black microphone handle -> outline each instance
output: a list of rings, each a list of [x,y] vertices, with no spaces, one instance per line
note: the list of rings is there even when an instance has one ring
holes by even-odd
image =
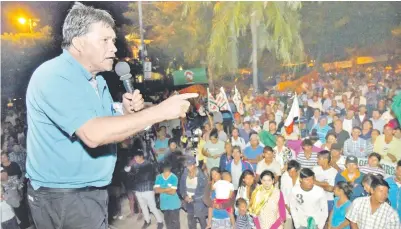
[[[134,88],[130,79],[131,78],[123,80],[122,79],[124,87],[127,92],[132,93],[134,92]]]

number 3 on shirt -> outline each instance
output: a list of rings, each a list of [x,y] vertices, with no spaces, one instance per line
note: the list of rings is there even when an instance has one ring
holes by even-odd
[[[297,194],[296,196],[297,202],[301,205],[304,203],[303,196],[302,194]]]

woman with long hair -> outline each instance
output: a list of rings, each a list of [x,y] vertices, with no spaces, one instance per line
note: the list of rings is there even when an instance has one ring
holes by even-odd
[[[330,214],[328,224],[330,229],[331,228],[335,228],[350,229],[349,222],[345,217],[346,213],[348,209],[351,205],[351,201],[349,200],[352,193],[352,186],[346,182],[342,181],[339,181],[334,188],[334,193],[336,197],[334,199],[334,204],[333,209]]]
[[[276,181],[274,173],[268,170],[266,170],[261,173],[260,178],[261,183],[253,192],[250,200],[249,209],[250,214],[253,216],[255,224],[257,229],[279,229],[283,228],[283,224],[286,219],[286,209],[283,195],[281,191],[274,185]]]
[[[255,189],[256,188],[255,175],[253,171],[249,170],[245,170],[240,177],[239,182],[239,187],[236,196],[236,200],[240,198],[242,198],[246,200],[248,204],[251,198],[252,193]],[[236,211],[237,213],[237,208]]]
[[[207,228],[216,229],[232,229],[234,217],[232,215],[230,220],[230,213],[226,210],[234,205],[234,198],[230,198],[228,202],[222,203],[217,203],[214,201],[216,198],[216,190],[213,190],[213,185],[222,179],[222,173],[218,167],[213,167],[210,171],[210,182],[205,188],[204,199],[203,197],[204,202],[209,208],[208,219],[208,223]]]

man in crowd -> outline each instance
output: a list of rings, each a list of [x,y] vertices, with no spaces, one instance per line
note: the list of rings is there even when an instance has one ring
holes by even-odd
[[[179,186],[179,193],[182,198],[184,202],[183,206],[187,213],[188,228],[197,228],[197,220],[199,220],[200,226],[201,229],[206,228],[207,224],[206,220],[208,213],[208,207],[204,204],[203,199],[205,188],[208,184],[207,177],[200,168],[196,167],[196,159],[193,157],[188,157],[186,163],[186,167],[180,179]]]
[[[380,112],[376,109],[374,110],[373,110],[372,114],[372,118],[369,120],[371,120],[373,125],[373,129],[377,129],[381,134],[383,131],[383,127],[384,129],[385,122],[381,117],[381,116]]]
[[[367,153],[367,143],[365,139],[360,138],[361,132],[361,128],[357,127],[353,127],[352,132],[352,137],[349,139],[345,141],[344,146],[344,151],[343,149],[344,156],[353,156],[357,157],[366,158],[369,153],[368,151]]]
[[[252,165],[254,171],[256,171],[256,166],[258,162],[262,159],[263,155],[263,148],[264,147],[260,146],[259,137],[257,134],[252,134],[250,138],[250,145],[246,147],[244,151],[243,160],[247,161],[248,162]]]
[[[313,147],[313,144],[311,140],[307,139],[304,139],[302,143],[303,152],[301,152],[298,154],[296,159],[300,164],[302,168],[307,168],[311,169],[315,166],[317,165],[317,153],[312,151]]]
[[[374,148],[373,150],[378,153],[382,156],[384,161],[391,162],[395,163],[396,162],[401,159],[401,140],[397,139],[393,136],[393,127],[392,127],[388,124],[384,126],[384,130],[382,135],[378,136],[374,144]]]
[[[241,137],[239,135],[239,129],[235,128],[234,129],[233,127],[231,140],[232,146],[239,146],[241,150],[241,151],[245,149],[245,144],[246,146],[245,140]]]
[[[346,111],[346,115],[343,120],[343,129],[349,133],[350,134],[352,133],[353,127],[361,127],[361,123],[358,118],[357,120],[354,115],[354,111],[351,109],[349,109]]]
[[[323,229],[327,219],[328,215],[328,209],[326,195],[324,191],[320,186],[314,185],[315,176],[312,170],[308,168],[302,168],[300,172],[300,185],[295,185],[291,192],[290,197],[290,210],[294,225],[296,229],[307,228],[310,221],[315,222],[311,224],[313,228]]]
[[[125,170],[127,172],[133,171],[134,175],[134,179],[136,184],[134,188],[135,194],[143,214],[145,221],[142,229],[148,228],[151,224],[151,219],[149,214],[149,210],[152,212],[156,219],[158,224],[157,229],[163,229],[163,219],[158,209],[157,209],[155,200],[154,183],[156,175],[156,168],[149,161],[145,160],[143,151],[137,150],[134,156],[134,159],[136,163],[129,167],[126,167]]]
[[[62,43],[63,53],[39,66],[34,72],[29,83],[26,96],[26,102],[28,123],[27,148],[27,176],[30,181],[28,187],[28,198],[33,218],[37,228],[43,229],[60,227],[59,222],[63,222],[64,228],[95,228],[104,229],[108,228],[107,213],[107,191],[105,187],[110,184],[116,161],[116,142],[120,142],[131,136],[156,123],[185,116],[190,104],[187,99],[197,97],[197,94],[186,94],[172,96],[160,104],[141,111],[144,107],[144,101],[139,91],[123,94],[122,103],[114,103],[105,80],[98,73],[112,70],[116,52],[115,41],[114,20],[108,12],[83,5],[79,3],[75,3],[64,19]],[[76,203],[73,208],[68,206],[72,203]],[[89,208],[92,214],[86,214]]]
[[[281,178],[281,183],[280,181],[281,186],[280,188],[283,194],[283,197],[286,204],[286,215],[287,215],[285,224],[284,225],[284,229],[293,229],[293,221],[290,212],[290,204],[291,192],[295,185],[299,185],[299,173],[301,169],[301,165],[295,160],[290,160],[287,165],[287,171],[284,172]]]
[[[348,132],[344,130],[343,129],[343,125],[341,120],[339,119],[335,121],[334,122],[334,129],[330,130],[328,133],[328,134],[332,133],[336,135],[337,143],[341,146],[339,147],[343,148],[344,144],[345,141],[350,138],[350,136]]]
[[[281,177],[281,169],[280,165],[274,158],[275,156],[273,150],[270,146],[265,146],[263,150],[263,153],[264,159],[257,163],[256,172],[256,180],[259,180],[259,177],[263,171],[268,170],[274,173],[277,181],[280,175]]]
[[[392,207],[396,210],[401,222],[401,160],[397,162],[397,164],[395,174],[395,175],[386,179],[388,183],[389,187],[389,191],[388,198]]]
[[[377,179],[373,179],[371,186],[371,195],[366,197],[361,197],[354,200],[350,208],[346,214],[346,218],[350,221],[350,225],[352,229],[364,228],[375,229],[399,229],[401,226],[399,217],[397,213],[386,201],[388,197],[389,187],[388,183],[384,180],[379,178]]]
[[[335,180],[335,184],[336,184],[341,181],[348,182],[352,185],[353,189],[352,195],[350,199],[352,201],[356,198],[357,198],[363,195],[364,191],[362,184],[362,181],[364,174],[359,171],[358,164],[358,159],[354,156],[348,156],[346,159],[345,166],[346,164],[346,169],[341,172],[337,173]]]
[[[313,167],[313,171],[315,174],[315,185],[319,186],[325,190],[326,196],[328,203],[328,207],[329,213],[332,209],[334,204],[334,194],[333,194],[335,183],[335,179],[337,174],[337,170],[330,165],[331,160],[331,156],[329,151],[325,150],[318,153],[318,166]]]

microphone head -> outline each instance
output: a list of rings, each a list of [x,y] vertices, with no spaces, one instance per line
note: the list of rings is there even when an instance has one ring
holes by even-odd
[[[115,71],[118,76],[120,76],[120,80],[128,79],[132,77],[132,75],[130,73],[130,67],[128,63],[123,61],[121,61],[117,63],[115,67]]]

